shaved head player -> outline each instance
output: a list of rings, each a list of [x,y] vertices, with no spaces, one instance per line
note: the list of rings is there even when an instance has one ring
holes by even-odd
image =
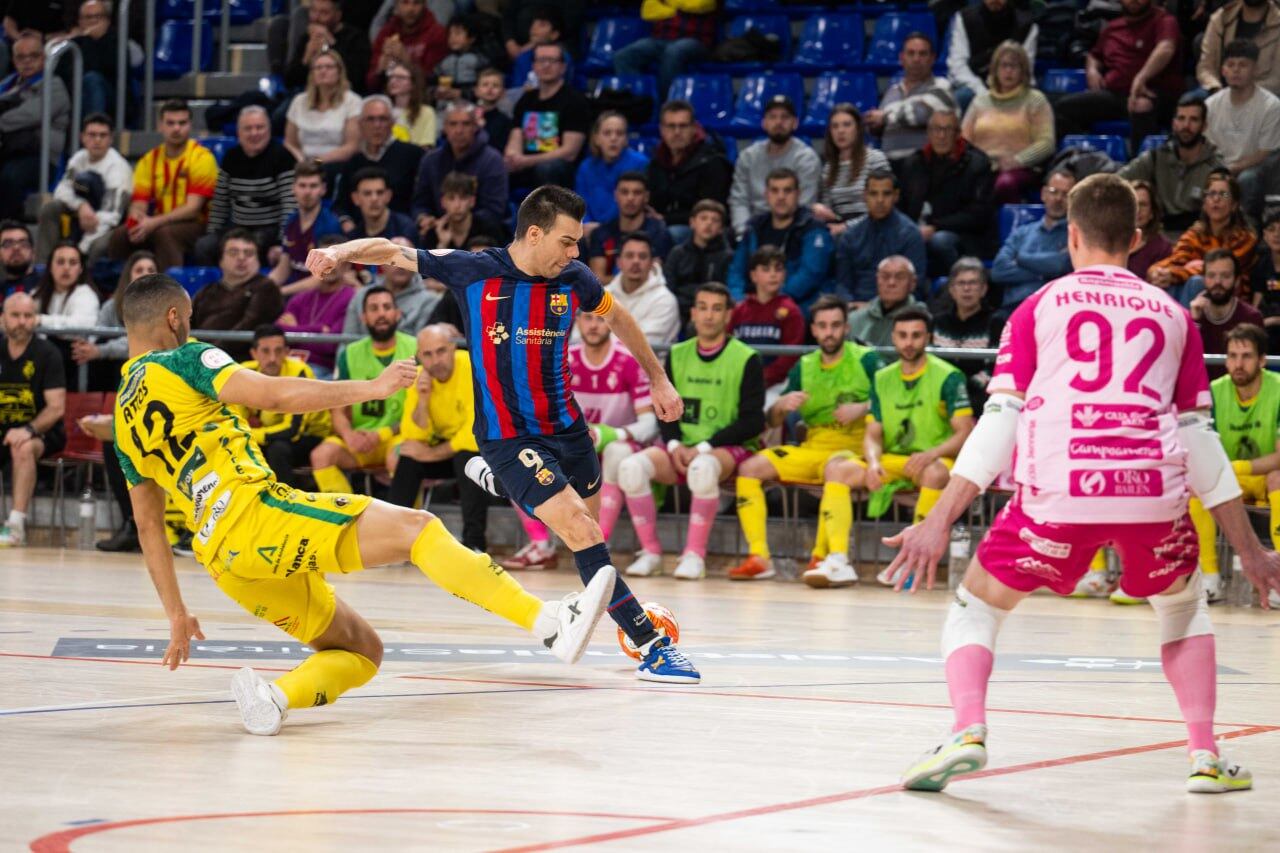
[[[545,603],[529,594],[487,556],[461,546],[431,513],[393,506],[362,495],[301,492],[277,481],[253,442],[248,424],[233,413],[232,405],[285,413],[301,413],[383,399],[413,383],[417,367],[412,360],[394,362],[374,380],[322,382],[311,379],[268,376],[235,363],[222,349],[189,340],[191,303],[184,289],[168,276],[154,273],[131,282],[120,302],[130,350],[114,412],[115,447],[126,478],[146,564],[170,622],[171,638],[162,661],[173,669],[188,658],[190,638],[203,639],[197,619],[184,607],[163,525],[166,493],[194,532],[194,554],[224,593],[254,615],[275,625],[316,651],[294,670],[268,683],[247,667],[233,676],[232,689],[246,729],[257,736],[277,734],[288,710],[332,703],[344,692],[370,680],[381,662],[383,644],[368,623],[338,597],[323,575],[410,561],[439,586],[528,630],[561,659],[572,663],[580,657],[612,589],[612,569],[600,574],[598,582],[563,602]]]
[[[1008,614],[1029,593],[1041,587],[1069,595],[1099,547],[1109,545],[1119,553],[1123,567],[1121,586],[1128,595],[1149,597],[1160,626],[1162,663],[1187,725],[1191,768],[1188,791],[1217,794],[1252,787],[1250,771],[1220,757],[1213,733],[1216,692],[1215,642],[1197,561],[1197,539],[1187,512],[1188,491],[1211,512],[1242,561],[1244,574],[1264,595],[1280,586],[1280,555],[1263,549],[1247,521],[1240,488],[1210,419],[1211,402],[1200,335],[1189,314],[1166,294],[1129,273],[1124,266],[1137,241],[1135,192],[1118,176],[1097,173],[1076,185],[1069,194],[1068,247],[1075,272],[1048,284],[1018,306],[1004,329],[984,414],[958,458],[947,487],[931,515],[887,542],[902,547],[890,568],[899,584],[932,582],[953,521],[1015,459],[1016,492],[984,538],[949,611],[942,637],[946,676],[955,715],[953,735],[910,767],[902,781],[907,789],[939,791],[954,777],[986,765],[985,701],[997,633]]]

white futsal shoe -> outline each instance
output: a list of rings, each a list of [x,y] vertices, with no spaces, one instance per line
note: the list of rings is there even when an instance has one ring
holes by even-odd
[[[855,570],[850,563],[846,554],[840,553],[832,553],[823,559],[817,566],[804,572],[802,578],[805,584],[813,588],[831,588],[848,586],[856,584],[859,579]]]
[[[544,644],[557,658],[568,664],[574,664],[581,658],[599,620],[606,610],[616,582],[616,570],[611,566],[605,566],[598,571],[582,592],[566,595],[560,602],[546,602],[547,613],[557,619],[558,627],[556,634],[543,640]]]
[[[649,577],[661,575],[663,571],[663,555],[659,553],[651,553],[643,550],[637,553],[637,559],[625,569],[625,575],[632,577]]]
[[[1221,604],[1226,601],[1226,595],[1223,587],[1222,576],[1220,573],[1203,573],[1201,578],[1206,597],[1207,603],[1211,605]]]
[[[890,568],[886,567],[877,574],[876,579],[879,584],[888,587],[894,587],[897,582],[897,577],[899,572],[890,573]]]
[[[1211,750],[1196,750],[1190,753],[1191,772],[1187,781],[1187,791],[1193,793],[1221,793],[1252,789],[1252,775],[1249,770],[1221,755],[1215,755]]]
[[[261,736],[271,736],[277,734],[287,716],[287,701],[280,689],[262,678],[251,668],[245,666],[233,675],[231,684],[232,693],[240,712],[243,726],[248,733]]]
[[[687,580],[700,580],[706,577],[706,568],[704,558],[691,552],[685,552],[673,572],[673,578]]]
[[[901,782],[903,789],[938,792],[943,790],[953,777],[978,771],[987,764],[987,752],[985,746],[987,727],[983,724],[974,724],[954,734],[940,745],[925,753],[903,776]]]

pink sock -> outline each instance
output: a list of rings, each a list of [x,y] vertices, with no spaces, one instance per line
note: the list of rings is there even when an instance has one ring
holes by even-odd
[[[700,557],[705,558],[710,531],[714,522],[719,506],[719,498],[701,497],[693,497],[691,501],[689,526],[687,542],[685,551],[694,553]]]
[[[954,733],[977,723],[986,724],[985,707],[987,688],[993,666],[993,652],[982,645],[970,644],[957,649],[948,656],[945,663],[945,673],[955,717]]]
[[[626,495],[625,501],[642,548],[645,552],[659,554],[663,552],[656,529],[656,506],[651,492],[647,491],[640,496]]]
[[[624,504],[624,497],[619,486],[615,483],[603,483],[600,492],[600,514],[599,523],[604,539],[608,541]]]
[[[1198,635],[1164,644],[1161,648],[1163,670],[1174,691],[1188,728],[1188,750],[1204,749],[1217,752],[1213,731],[1213,720],[1216,702],[1216,683],[1215,640],[1213,635]]]
[[[547,527],[540,521],[524,512],[520,507],[513,504],[519,516],[525,532],[529,539],[533,542],[548,543],[549,535]]]

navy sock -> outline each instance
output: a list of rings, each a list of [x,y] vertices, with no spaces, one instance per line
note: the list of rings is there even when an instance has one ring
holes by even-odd
[[[658,636],[654,625],[620,575],[616,580],[608,609],[608,613],[638,648]],[[574,553],[575,561],[584,585],[588,583],[602,567],[612,564],[607,544],[601,543]]]

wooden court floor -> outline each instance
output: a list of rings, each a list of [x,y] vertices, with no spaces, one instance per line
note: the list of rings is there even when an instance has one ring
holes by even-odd
[[[683,626],[682,645],[702,667],[703,686],[675,688],[637,683],[604,622],[583,665],[569,669],[546,657],[521,632],[439,591],[410,567],[336,578],[335,585],[383,633],[388,659],[378,678],[329,707],[294,712],[279,737],[244,735],[226,687],[232,671],[246,661],[268,673],[290,668],[302,652],[288,637],[235,608],[192,560],[179,561],[186,599],[207,633],[197,660],[173,674],[156,664],[168,630],[139,558],[33,548],[0,553],[0,849],[45,851],[250,850],[985,850],[1280,850],[1280,614],[1215,608],[1220,665],[1219,730],[1231,754],[1254,770],[1256,790],[1214,797],[1185,794],[1184,732],[1171,691],[1161,677],[1154,619],[1149,609],[1036,596],[1004,625],[990,697],[991,763],[981,777],[958,781],[942,795],[899,792],[894,783],[906,765],[950,728],[937,637],[948,594],[901,596],[873,587],[815,592],[794,583],[637,582],[639,597],[671,606]],[[565,569],[520,578],[546,598],[578,588],[576,575]]]

